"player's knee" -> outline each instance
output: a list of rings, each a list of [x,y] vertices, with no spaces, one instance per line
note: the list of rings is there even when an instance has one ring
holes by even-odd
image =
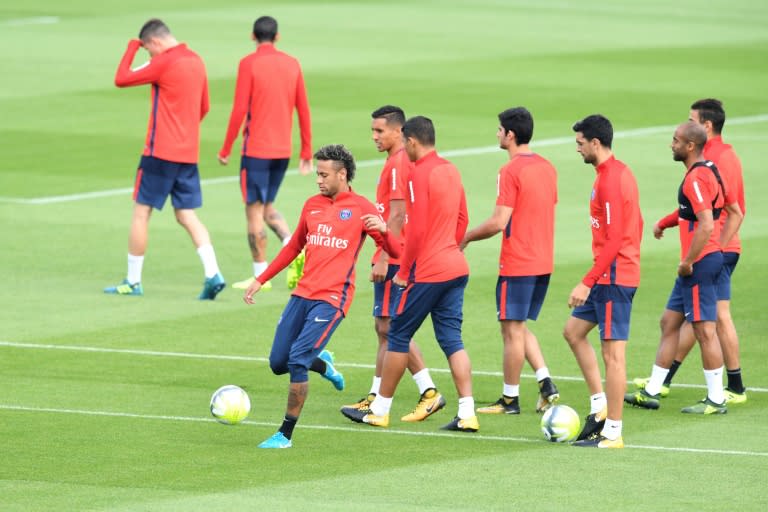
[[[387,350],[391,352],[405,353],[409,353],[410,340],[406,340],[395,338],[390,337],[387,341]]]
[[[446,357],[446,358],[450,358],[453,354],[465,348],[461,339],[457,340],[437,340],[440,346]]]
[[[573,331],[566,326],[563,330],[562,334],[564,338],[569,345],[573,345],[577,341],[577,337]]]
[[[288,372],[290,375],[290,383],[300,383],[308,381],[308,370],[304,365],[288,364]]]
[[[287,363],[287,358],[277,357],[270,356],[270,368],[275,375],[283,375],[289,372],[289,367]]]

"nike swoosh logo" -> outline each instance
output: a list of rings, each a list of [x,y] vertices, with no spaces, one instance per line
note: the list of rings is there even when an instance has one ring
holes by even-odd
[[[329,319],[322,319],[316,316],[314,319],[315,322],[322,323],[329,322]]]
[[[322,210],[313,210],[309,212],[311,213],[309,214],[314,215],[322,212]]]

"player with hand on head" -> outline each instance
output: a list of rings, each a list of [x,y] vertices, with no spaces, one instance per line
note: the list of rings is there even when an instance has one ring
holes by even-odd
[[[281,240],[284,246],[290,241],[291,233],[283,216],[274,206],[278,191],[286,172],[291,154],[291,140],[294,109],[298,113],[301,141],[299,172],[305,176],[312,170],[311,125],[309,105],[303,76],[299,62],[293,57],[276,49],[275,43],[279,38],[277,20],[268,16],[263,16],[254,21],[252,37],[257,43],[257,50],[240,60],[233,103],[225,140],[218,154],[218,160],[223,166],[228,163],[232,146],[243,123],[243,142],[240,169],[240,185],[246,213],[248,241],[252,257],[254,277],[260,274],[269,266],[266,259],[267,241],[265,223]],[[302,253],[289,267],[286,281],[292,290],[297,284],[304,260]],[[254,281],[253,277],[232,284],[234,288],[245,289]],[[264,283],[263,290],[271,288],[271,283]]]
[[[472,241],[487,239],[503,231],[496,292],[497,318],[500,322],[503,344],[503,368],[504,378],[502,396],[494,403],[476,410],[481,413],[494,413],[519,414],[520,375],[526,357],[534,369],[539,387],[539,396],[536,407],[537,412],[543,412],[559,399],[559,393],[551,378],[536,336],[528,328],[526,320],[536,320],[544,301],[553,267],[555,209],[557,201],[557,172],[550,162],[529,149],[529,143],[533,134],[534,123],[530,112],[522,106],[506,110],[498,115],[500,124],[497,133],[500,148],[508,151],[509,162],[500,169],[497,179],[497,200],[492,216],[475,228],[466,233],[460,245],[463,250]]]
[[[741,247],[738,231],[732,235],[728,243],[723,239],[730,234],[724,229],[728,216],[728,206],[720,214],[721,237],[720,244],[723,251],[723,269],[718,277],[717,290],[717,311],[716,332],[723,354],[728,383],[725,389],[725,396],[727,404],[737,404],[747,402],[746,388],[743,384],[739,352],[739,341],[730,310],[731,286],[731,278],[740,257]],[[700,123],[706,131],[707,139],[703,151],[703,158],[712,161],[718,169],[724,185],[727,205],[737,202],[742,214],[746,214],[744,187],[741,163],[731,145],[723,143],[722,132],[726,115],[721,101],[709,98],[696,101],[691,106],[688,120]],[[681,327],[679,344],[675,356],[658,392],[662,398],[668,395],[674,375],[696,342],[691,322],[687,322]],[[660,220],[654,227],[655,238],[661,238],[665,229],[678,226],[678,211],[677,210]],[[633,381],[638,388],[643,388],[648,384],[649,378],[638,378]]]
[[[195,210],[203,205],[197,161],[199,156],[200,123],[210,108],[205,66],[201,58],[184,44],[177,41],[165,23],[158,19],[151,19],[142,26],[138,39],[131,40],[119,64],[115,77],[116,87],[127,87],[152,84],[150,117],[145,146],[136,176],[133,198],[135,202],[129,237],[127,276],[122,283],[104,289],[104,293],[134,296],[143,295],[141,277],[148,240],[148,226],[153,209],[161,210],[170,194],[177,222],[187,231],[196,247],[204,268],[205,279],[203,289],[198,298],[202,300],[213,300],[225,285],[207,229],[196,215]],[[150,54],[150,61],[134,69],[129,68],[139,48],[143,48]]]
[[[404,253],[399,270],[392,283],[404,288],[396,314],[392,319],[388,335],[388,345],[383,361],[380,391],[368,408],[343,408],[341,412],[351,420],[373,426],[385,427],[389,426],[389,414],[396,388],[408,364],[411,340],[428,315],[431,316],[436,339],[447,358],[459,398],[458,415],[442,429],[475,433],[479,428],[472,394],[471,363],[462,340],[463,299],[469,271],[468,264],[458,245],[466,232],[468,218],[465,194],[458,169],[453,164],[439,156],[435,150],[435,130],[431,120],[421,115],[407,120],[402,129],[405,149],[414,166],[410,175],[406,208],[408,219]]]
[[[596,176],[590,198],[590,218],[592,237],[593,266],[571,292],[567,305],[573,309],[563,333],[581,369],[590,393],[590,412],[574,445],[584,447],[609,448],[623,448],[623,398],[626,387],[626,349],[629,333],[632,302],[640,281],[640,249],[643,225],[637,183],[632,171],[622,162],[616,159],[612,151],[613,128],[609,120],[601,115],[595,113],[575,123],[577,151],[585,163],[595,166]],[[596,354],[587,337],[597,325],[599,329],[602,356],[605,367],[605,393]]]
[[[405,122],[404,112],[399,107],[387,105],[375,110],[372,114],[372,138],[379,152],[387,152],[388,157],[379,178],[376,191],[376,208],[388,224],[388,230],[399,237],[405,227],[405,200],[409,175],[412,165],[404,148],[402,136],[402,127]],[[372,262],[371,280],[374,284],[374,303],[373,312],[378,343],[375,372],[369,394],[354,404],[344,406],[341,408],[367,408],[379,392],[383,358],[386,351],[387,337],[390,327],[390,321],[397,307],[400,297],[401,288],[393,284],[392,279],[399,270],[400,259],[392,256],[378,247]],[[420,398],[414,410],[400,419],[404,421],[421,421],[444,407],[445,400],[437,389],[424,362],[422,354],[417,344],[411,340],[408,355],[408,368],[419,389]]]
[[[356,261],[366,236],[371,236],[379,247],[396,258],[400,253],[401,240],[387,231],[387,226],[372,203],[352,190],[350,184],[355,174],[355,163],[352,155],[343,145],[329,145],[318,150],[314,156],[317,161],[317,182],[320,192],[305,202],[295,233],[264,272],[258,276],[245,292],[244,299],[247,304],[254,304],[254,296],[266,282],[288,265],[304,249],[306,256],[304,272],[292,294],[278,322],[269,359],[272,371],[277,375],[290,374],[288,402],[283,423],[275,434],[260,444],[259,448],[290,448],[292,435],[308,393],[308,371],[317,372],[333,383],[336,390],[344,390],[344,377],[335,369],[331,355],[325,348],[331,336],[348,312],[354,295]]]
[[[727,409],[722,379],[723,354],[716,335],[717,305],[717,286],[723,263],[721,244],[726,247],[737,230],[743,217],[737,201],[726,205],[726,193],[718,169],[711,161],[705,160],[702,153],[707,139],[705,128],[694,120],[677,126],[671,145],[674,160],[684,163],[686,172],[678,191],[678,223],[682,257],[678,266],[678,275],[660,322],[661,330],[660,344],[649,381],[643,388],[626,395],[625,401],[633,405],[650,409],[659,409],[660,390],[678,346],[681,329],[685,322],[690,322],[701,349],[702,364],[707,388],[707,396],[698,403],[682,409],[682,413],[701,414],[725,414]],[[728,216],[722,227],[719,221],[724,206],[728,211]]]

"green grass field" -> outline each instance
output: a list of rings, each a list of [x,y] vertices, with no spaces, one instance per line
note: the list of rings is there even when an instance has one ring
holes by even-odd
[[[757,192],[766,189],[764,146],[768,141],[768,4],[757,0],[736,0],[725,3],[556,1],[283,2],[116,2],[34,0],[0,6],[0,257],[0,511],[40,511],[356,510],[683,510],[766,510],[768,370],[763,298],[768,272],[760,254],[768,248],[768,207]],[[679,256],[676,235],[656,241],[649,230],[654,221],[674,208],[683,166],[672,161],[669,144],[675,126],[686,119],[691,102],[704,96],[723,99],[728,115],[724,137],[742,157],[749,210],[741,232],[744,250],[734,281],[733,311],[742,344],[742,364],[750,400],[721,417],[688,417],[678,412],[705,394],[697,349],[683,366],[661,411],[624,410],[625,451],[583,450],[544,442],[538,426],[535,379],[526,367],[520,391],[524,412],[518,417],[482,417],[478,435],[451,435],[437,429],[455,414],[457,396],[428,324],[416,336],[449,407],[420,425],[394,421],[386,431],[349,423],[337,410],[368,392],[376,348],[367,271],[370,246],[360,259],[356,303],[330,343],[348,383],[341,394],[316,375],[290,450],[262,451],[255,446],[278,428],[284,410],[288,378],[272,376],[266,362],[275,325],[289,294],[282,277],[249,308],[231,288],[210,304],[196,301],[203,279],[201,264],[185,232],[176,225],[169,207],[153,216],[142,298],[107,297],[100,289],[123,279],[133,180],[146,126],[149,89],[116,90],[112,78],[126,43],[149,17],[159,16],[207,62],[212,108],[204,123],[200,163],[205,203],[199,214],[211,232],[222,270],[231,283],[250,273],[243,211],[233,167],[220,167],[214,158],[226,131],[238,60],[253,48],[249,38],[252,21],[261,14],[275,15],[282,29],[279,47],[302,60],[312,107],[314,146],[344,142],[361,162],[354,188],[371,197],[382,160],[370,140],[370,111],[389,102],[436,121],[438,149],[462,170],[473,226],[492,213],[497,170],[507,157],[494,147],[498,112],[515,104],[529,107],[537,121],[533,147],[554,162],[559,172],[556,267],[541,318],[533,324],[565,403],[586,415],[588,392],[560,331],[569,315],[566,296],[591,263],[587,201],[594,173],[576,154],[571,124],[586,115],[600,111],[615,123],[615,154],[634,169],[647,228],[643,245],[643,281],[636,297],[628,353],[628,378],[648,375],[658,343],[658,321],[673,282]],[[472,271],[465,303],[464,337],[475,371],[475,399],[480,404],[497,399],[501,386],[501,347],[494,302],[498,238],[471,245],[467,252]],[[247,388],[254,408],[246,424],[228,428],[211,420],[207,404],[213,390],[229,382]],[[290,172],[277,203],[293,225],[305,198],[317,191],[313,179]],[[397,419],[416,403],[417,391],[407,375],[401,383],[392,412]]]

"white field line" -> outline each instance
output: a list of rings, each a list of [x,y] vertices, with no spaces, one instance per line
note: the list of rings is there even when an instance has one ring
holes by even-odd
[[[133,188],[120,188],[65,195],[30,198],[0,197],[0,203],[9,203],[29,205],[36,205],[78,201],[120,195],[125,195],[132,192]],[[614,139],[631,138],[664,133],[671,133],[676,127],[671,125],[658,126],[619,131],[614,134]],[[459,157],[491,153],[501,151],[497,145],[440,151],[442,157]],[[727,121],[727,126],[753,124],[768,121],[768,113],[750,116],[732,118]],[[531,143],[532,148],[571,144],[575,144],[574,136],[538,140]],[[201,180],[201,184],[205,186],[235,182],[239,180],[239,176],[229,176]],[[383,159],[357,161],[357,168],[363,168],[374,167],[382,165]],[[298,173],[294,168],[285,173],[289,175]]]
[[[55,24],[59,22],[60,18],[56,16],[41,16],[37,17],[19,18],[4,20],[0,20],[0,26],[24,26],[28,25],[51,24]]]
[[[263,363],[268,363],[268,358],[264,357],[229,355],[206,354],[178,352],[170,352],[130,349],[110,348],[87,346],[26,343],[13,342],[0,340],[0,347],[46,350],[61,350],[83,352],[123,354],[156,357],[167,357],[212,360],[220,360],[243,361]],[[375,369],[375,365],[360,363],[347,363],[339,362],[334,365],[343,368]],[[473,369],[472,374],[476,376],[503,377],[502,372],[477,370]],[[674,387],[679,388],[685,388],[706,389],[704,384],[687,384],[675,382]],[[583,377],[565,376],[553,376],[553,380],[570,381],[582,381]],[[430,372],[441,373],[451,373],[448,368],[429,368]],[[761,388],[749,387],[749,392],[768,392],[768,388]],[[526,378],[535,378],[535,374],[521,374]]]
[[[542,439],[534,438],[503,436],[493,436],[478,434],[457,434],[446,432],[424,432],[394,429],[376,429],[364,427],[343,427],[331,425],[314,425],[302,423],[300,428],[305,429],[388,435],[400,435],[416,437],[431,437],[457,439],[472,441],[485,441],[527,443],[542,443]],[[0,410],[23,412],[36,412],[50,414],[68,414],[120,418],[167,421],[209,423],[216,423],[215,419],[199,417],[156,415],[120,412],[37,407],[4,404],[0,404]],[[644,445],[624,445],[628,448],[659,451],[756,457],[768,457],[768,452],[749,451],[739,450],[709,449]],[[246,420],[241,424],[263,427],[277,428],[281,423],[253,421]]]

